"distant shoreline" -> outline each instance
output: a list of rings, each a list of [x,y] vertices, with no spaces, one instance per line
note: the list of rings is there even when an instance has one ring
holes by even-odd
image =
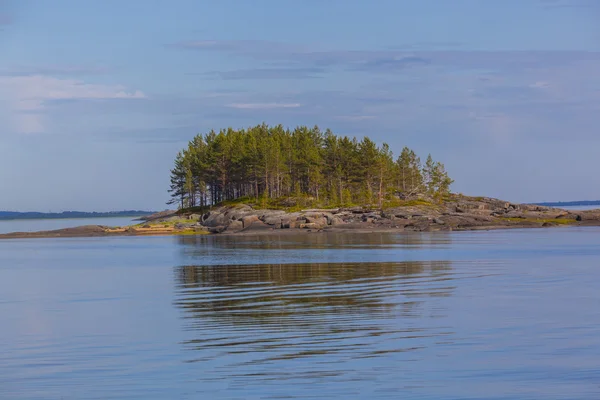
[[[596,206],[600,207],[600,200],[596,200],[594,201],[579,201],[557,202],[549,202],[533,203],[529,203],[532,204],[550,207],[556,207],[560,208],[561,207],[584,206]]]
[[[58,213],[24,212],[0,211],[0,221],[34,220],[45,220],[68,219],[80,219],[103,218],[137,218],[153,214],[155,212],[149,211],[138,211],[133,210],[129,211],[105,212],[87,212],[71,211]]]

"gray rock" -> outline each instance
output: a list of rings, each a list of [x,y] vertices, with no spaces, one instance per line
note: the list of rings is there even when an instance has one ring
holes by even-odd
[[[310,217],[306,217],[306,224],[311,224],[315,226],[322,227],[320,228],[327,226],[328,224],[327,218],[326,218],[322,216],[314,217],[316,216],[312,216]]]
[[[234,232],[241,231],[244,227],[242,221],[235,220],[230,222],[226,229],[227,232]]]
[[[203,223],[204,226],[211,227],[224,226],[227,224],[228,220],[224,214],[219,211],[211,211],[202,223]]]
[[[337,226],[345,224],[345,223],[341,218],[337,216],[333,216],[328,222],[329,225],[333,226]]]
[[[225,231],[226,227],[221,225],[222,226],[209,227],[208,230],[211,233],[216,234],[223,233],[221,232]]]
[[[254,211],[250,206],[244,205],[239,205],[230,209],[226,212],[228,219],[233,220],[242,220],[242,218],[253,213]]]
[[[244,229],[250,227],[251,224],[259,221],[259,219],[257,215],[249,215],[242,218],[243,227]]]
[[[282,211],[268,211],[259,216],[259,219],[265,223],[265,224],[273,226],[280,229],[282,218],[285,217],[286,213]]]

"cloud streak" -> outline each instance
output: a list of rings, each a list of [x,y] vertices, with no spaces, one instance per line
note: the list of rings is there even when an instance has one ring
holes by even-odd
[[[147,97],[141,90],[130,90],[120,85],[109,85],[93,84],[73,79],[62,79],[40,75],[33,76],[20,76],[14,77],[0,76],[0,91],[5,95],[4,100],[9,103],[14,116],[13,123],[17,131],[21,133],[32,133],[45,132],[43,112],[47,103],[51,101],[93,99],[101,100],[120,99],[143,99]]]
[[[333,69],[371,73],[389,73],[413,67],[434,67],[476,69],[485,69],[497,71],[518,70],[548,66],[567,65],[580,62],[600,62],[600,53],[579,51],[496,51],[426,50],[319,50],[287,43],[266,41],[213,41],[186,42],[174,45],[175,48],[190,50],[223,52],[249,58],[264,63],[280,63],[282,68],[273,69],[272,76],[285,76],[285,70],[295,71],[300,75],[309,71],[324,73]],[[254,70],[233,71],[229,74],[229,78],[255,74],[264,78],[269,76],[269,68],[261,68]],[[223,77],[227,78],[228,74],[223,72]]]

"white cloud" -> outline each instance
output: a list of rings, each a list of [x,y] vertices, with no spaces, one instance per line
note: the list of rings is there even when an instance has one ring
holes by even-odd
[[[121,85],[108,85],[87,83],[79,80],[58,78],[40,75],[33,76],[0,76],[0,92],[9,104],[13,118],[14,129],[21,133],[36,133],[44,131],[44,110],[46,102],[54,100],[112,99],[139,99],[146,98],[145,94],[139,90],[132,91]]]
[[[242,109],[249,109],[253,110],[260,109],[265,109],[288,108],[297,108],[302,106],[298,103],[234,103],[227,106],[231,108]]]

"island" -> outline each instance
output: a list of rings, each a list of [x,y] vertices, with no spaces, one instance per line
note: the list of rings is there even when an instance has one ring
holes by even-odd
[[[454,182],[441,162],[428,155],[424,163],[412,149],[404,147],[396,159],[387,143],[379,145],[367,137],[360,139],[336,135],[329,129],[323,131],[318,127],[300,126],[292,129],[262,124],[250,128],[237,130],[231,128],[197,135],[176,155],[170,181],[170,204],[176,204],[178,209],[140,217],[141,224],[125,227],[111,227],[96,225],[42,232],[5,233],[0,238],[17,238],[142,235],[196,235],[205,234],[236,235],[260,232],[374,232],[381,231],[410,232],[570,226],[600,226],[600,210],[570,211],[545,205],[519,204],[488,197],[474,197],[450,191]]]

